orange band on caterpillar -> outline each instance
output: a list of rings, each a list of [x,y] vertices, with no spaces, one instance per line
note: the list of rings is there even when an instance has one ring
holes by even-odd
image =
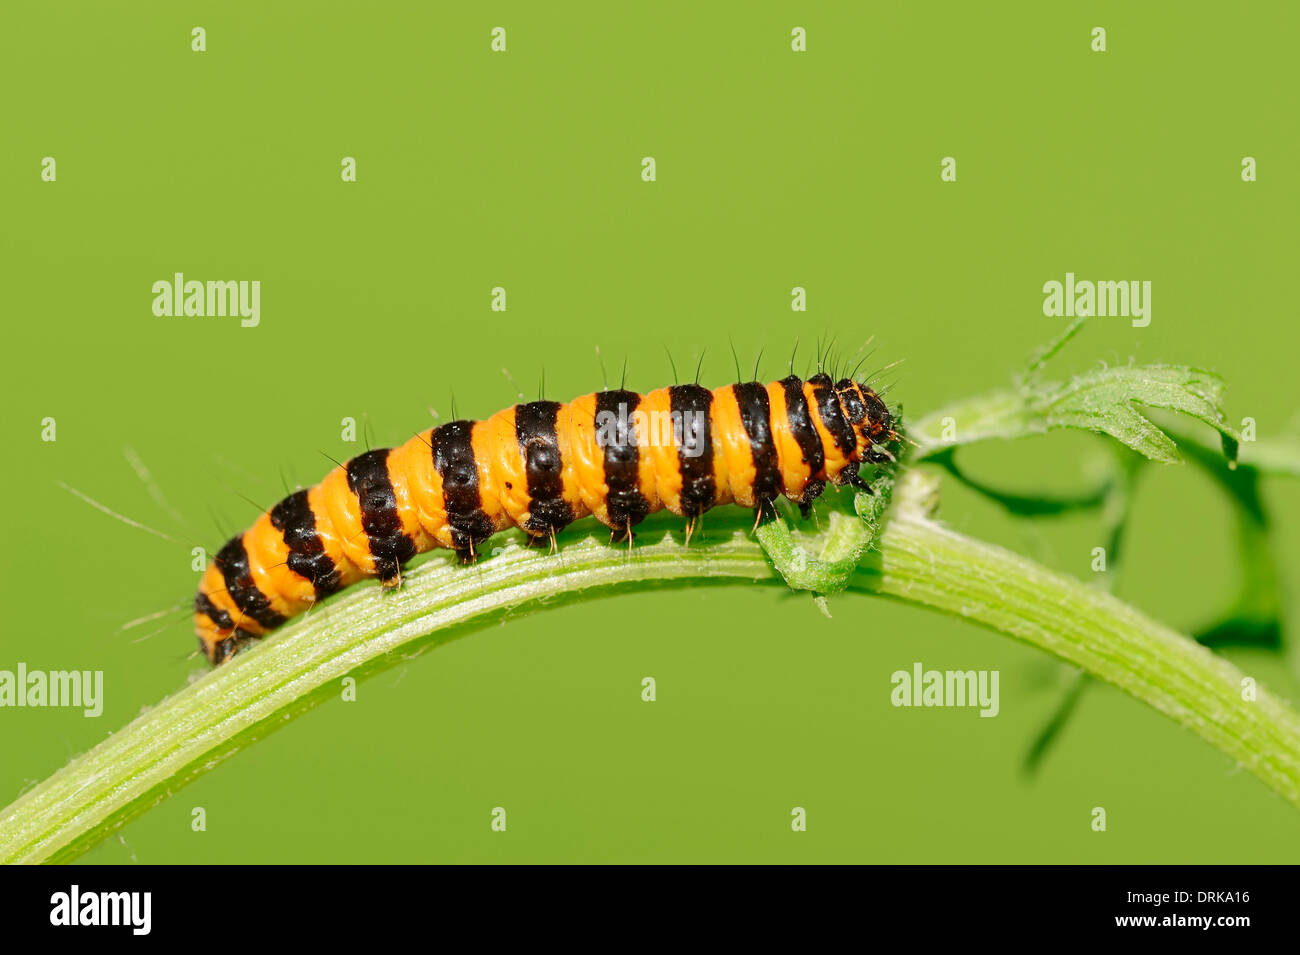
[[[612,530],[614,540],[627,540],[644,517],[664,508],[693,522],[709,508],[730,503],[762,509],[782,494],[806,509],[828,484],[859,483],[858,465],[892,459],[880,446],[899,438],[886,405],[868,385],[820,374],[805,381],[793,375],[773,383],[746,382],[711,390],[695,385],[676,385],[643,395],[619,389],[582,396],[569,403],[539,401],[512,406],[483,421],[458,420],[420,433],[399,448],[371,450],[334,469],[315,487],[289,495],[223,547],[203,574],[195,601],[196,630],[202,650],[212,663],[225,662],[251,639],[265,635],[329,595],[367,576],[396,587],[404,564],[417,554],[438,547],[454,548],[465,562],[475,560],[485,539],[514,525],[536,539],[548,538],[573,521],[592,514]]]

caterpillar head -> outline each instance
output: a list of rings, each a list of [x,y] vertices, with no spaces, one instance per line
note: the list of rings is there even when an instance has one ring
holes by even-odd
[[[870,386],[845,378],[836,383],[834,388],[842,413],[853,429],[857,440],[857,455],[865,458],[873,446],[880,446],[897,440],[901,437],[893,429],[893,417],[887,406]]]

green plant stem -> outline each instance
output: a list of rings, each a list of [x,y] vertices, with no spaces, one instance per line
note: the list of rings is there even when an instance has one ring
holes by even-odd
[[[557,555],[511,545],[473,568],[459,568],[436,556],[410,573],[401,591],[385,595],[372,586],[359,587],[175,694],[24,795],[0,813],[0,862],[67,861],[237,750],[338,691],[342,677],[394,663],[413,653],[463,634],[467,623],[589,589],[659,581],[686,587],[704,580],[780,584],[741,514],[713,522],[708,542],[682,546],[680,534],[642,533],[633,555],[590,538],[565,536]],[[1261,689],[1254,703],[1241,700],[1241,675],[1232,665],[1114,598],[994,546],[963,537],[930,520],[925,512],[934,487],[912,473],[896,493],[893,515],[872,554],[853,578],[852,589],[893,597],[963,617],[1049,651],[1174,717],[1300,807],[1300,717]]]
[[[1243,674],[1225,659],[1159,623],[1102,590],[1051,571],[1023,557],[954,532],[928,519],[913,494],[906,494],[880,540],[879,568],[862,568],[852,586],[919,604],[976,622],[1044,650],[1121,689],[1181,723],[1253,773],[1290,802],[1300,808],[1300,715],[1260,687],[1252,700],[1243,699]]]

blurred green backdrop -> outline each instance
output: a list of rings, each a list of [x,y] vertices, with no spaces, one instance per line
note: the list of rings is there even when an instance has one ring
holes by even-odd
[[[1042,315],[1042,284],[1072,271],[1082,278],[1152,281],[1151,326],[1099,319],[1063,356],[1059,372],[1132,358],[1212,366],[1229,380],[1229,410],[1276,436],[1296,415],[1296,223],[1300,216],[1295,4],[967,4],[536,4],[164,3],[11,3],[0,31],[0,255],[5,301],[4,530],[0,667],[103,669],[107,700],[99,720],[68,710],[0,710],[0,803],[204,671],[186,617],[119,633],[123,622],[191,600],[190,547],[214,548],[284,491],[361,448],[340,441],[340,419],[355,415],[378,445],[400,443],[437,413],[483,416],[516,399],[503,367],[532,395],[544,368],[548,396],[563,399],[601,386],[600,361],[642,390],[670,382],[666,345],[684,367],[706,348],[705,383],[732,381],[729,337],[746,365],[765,347],[762,376],[780,376],[793,341],[835,335],[850,351],[875,334],[881,363],[906,358],[892,396],[916,413],[1005,381],[1064,321]],[[859,596],[835,599],[829,621],[804,597],[733,587],[620,595],[516,618],[362,682],[356,703],[329,702],[201,778],[89,854],[88,861],[1291,861],[1300,849],[1300,816],[1198,739],[1114,690],[1095,686],[1034,779],[1019,772],[1026,749],[1064,689],[1065,671],[1039,653],[953,620]],[[1121,596],[1184,631],[1209,622],[1235,588],[1230,511],[1202,473],[1150,468],[1138,493]],[[952,524],[1084,577],[1100,532],[1094,519],[1015,521],[949,484],[942,514]],[[1001,714],[891,708],[889,674],[912,665],[1001,670]],[[980,474],[1020,488],[1077,488],[1090,436],[1054,436],[971,453]],[[260,279],[262,322],[153,316],[151,284],[180,270],[193,279]],[[1291,593],[1300,578],[1300,487],[1267,486]],[[1231,658],[1287,698],[1297,680],[1279,655],[1235,652]],[[175,545],[111,520],[60,489],[60,481],[176,538]],[[126,457],[146,464],[175,514],[157,505]],[[490,832],[491,807],[508,808],[508,832]],[[958,159],[958,182],[939,181],[943,156]],[[1090,831],[1091,807],[1107,808],[1109,831]],[[493,286],[508,289],[508,312],[488,309]],[[792,287],[807,288],[808,313],[790,311]],[[808,832],[791,832],[791,807],[807,808]],[[507,28],[507,52],[490,52],[492,27]],[[640,702],[645,675],[658,679],[658,702]],[[1258,182],[1241,181],[1242,157],[1258,159]],[[356,157],[358,182],[340,180],[342,157]],[[641,157],[657,159],[657,182],[641,181]],[[1107,52],[1090,50],[1094,26],[1107,28]],[[807,52],[791,52],[793,27],[807,29]],[[206,808],[207,832],[190,831],[194,806]],[[40,441],[44,417],[57,419],[57,442]],[[190,50],[193,27],[206,29],[206,53]],[[40,179],[45,156],[57,160],[57,181]]]

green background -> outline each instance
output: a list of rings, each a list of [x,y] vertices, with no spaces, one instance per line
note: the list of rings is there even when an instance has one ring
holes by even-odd
[[[1295,225],[1300,215],[1295,4],[772,4],[379,4],[139,3],[7,3],[0,37],[0,227],[5,381],[0,667],[103,669],[108,701],[98,721],[71,710],[0,710],[0,803],[204,671],[184,614],[144,642],[120,624],[191,599],[190,547],[215,547],[294,483],[309,484],[363,446],[340,442],[339,420],[355,415],[376,445],[397,444],[451,409],[479,418],[516,399],[504,366],[532,397],[544,368],[548,396],[562,399],[601,387],[600,356],[641,391],[671,382],[665,345],[684,368],[705,349],[704,383],[732,381],[731,338],[747,367],[764,347],[761,376],[781,376],[791,345],[833,335],[850,351],[874,334],[881,364],[904,358],[892,396],[916,414],[1005,382],[1064,322],[1042,315],[1042,283],[1065,276],[1152,281],[1152,325],[1098,319],[1062,356],[1059,373],[1131,358],[1211,366],[1227,377],[1232,420],[1254,416],[1263,437],[1284,431],[1296,415]],[[1068,674],[1049,658],[998,635],[906,606],[851,595],[832,600],[833,620],[777,588],[730,587],[618,595],[514,618],[363,682],[356,703],[328,702],[184,789],[90,853],[88,861],[1287,861],[1300,850],[1300,815],[1174,723],[1107,687],[1094,686],[1035,778],[1019,772],[1026,748],[1059,699]],[[1230,510],[1201,472],[1149,468],[1139,490],[1121,596],[1184,631],[1213,619],[1236,587]],[[1017,521],[950,485],[942,514],[952,524],[1084,577],[1101,532],[1094,517]],[[1012,487],[1070,489],[1098,438],[1058,435],[971,450],[972,469]],[[891,708],[889,674],[912,666],[1001,670],[1001,714]],[[260,279],[262,322],[153,316],[151,285],[178,270],[195,279]],[[1300,580],[1300,487],[1268,484],[1290,591]],[[1279,655],[1237,652],[1231,658],[1286,698],[1298,683]],[[69,495],[61,481],[178,540],[173,544],[111,520]],[[158,506],[125,458],[128,447],[148,466],[175,513]],[[490,29],[508,29],[508,53],[489,52]],[[490,832],[491,807],[508,808],[508,832]],[[941,157],[957,157],[958,182],[940,182]],[[340,181],[341,157],[357,157],[358,182]],[[791,312],[791,287],[808,289],[808,312]],[[1108,832],[1090,831],[1091,807],[1107,808]],[[791,27],[807,28],[807,53],[790,51]],[[808,832],[791,832],[791,807],[807,808]],[[1108,52],[1090,51],[1092,27],[1108,29]],[[207,28],[207,52],[190,51],[191,27]],[[658,702],[640,702],[645,675],[658,679]],[[1259,182],[1241,182],[1245,155],[1258,159]],[[508,312],[488,309],[496,285],[508,289]],[[39,440],[43,417],[57,418],[57,443]],[[207,832],[190,831],[192,807],[207,809]],[[57,182],[40,181],[43,156],[57,159]],[[645,155],[657,158],[657,182],[640,181]]]

